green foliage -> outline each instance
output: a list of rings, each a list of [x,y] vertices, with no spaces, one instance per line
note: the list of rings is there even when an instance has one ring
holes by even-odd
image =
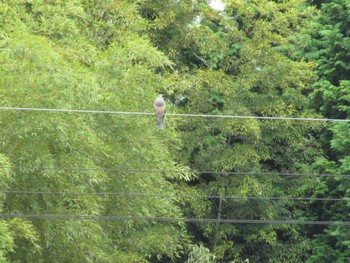
[[[348,78],[349,74],[348,59],[349,34],[348,30],[349,24],[348,14],[350,6],[348,1],[336,0],[338,1],[323,1],[320,14],[314,22],[307,50],[306,57],[314,59],[318,65],[317,70],[319,81],[315,83],[314,88],[311,94],[313,107],[328,118],[349,119],[349,83]],[[314,165],[317,171],[335,174],[347,174],[349,170],[349,156],[348,143],[349,127],[348,123],[333,123],[322,131],[320,138],[325,154],[325,158],[317,159]],[[314,229],[308,233],[312,238],[312,254],[306,262],[345,262],[349,257],[349,248],[348,244],[349,234],[348,228],[332,226],[319,229]],[[326,202],[322,205],[316,202],[313,203],[311,211],[306,215],[316,220],[349,220],[349,202]],[[342,177],[322,178],[316,188],[307,190],[315,196],[340,197],[349,197],[349,179]]]
[[[151,112],[153,99],[160,93],[167,99],[167,112],[251,116],[311,117],[323,115],[332,118],[347,118],[349,113],[348,50],[348,2],[340,0],[325,2],[317,19],[311,20],[319,12],[302,0],[276,1],[236,0],[226,1],[225,11],[218,12],[209,7],[207,1],[87,0],[52,1],[36,0],[9,1],[0,2],[0,92],[1,106]],[[227,196],[280,196],[349,197],[349,181],[341,177],[327,177],[316,180],[300,176],[295,178],[248,173],[319,172],[340,174],[349,172],[349,124],[343,123],[326,126],[321,123],[271,120],[214,118],[166,118],[165,130],[157,130],[153,116],[44,112],[0,111],[0,166],[96,168],[83,170],[21,169],[0,169],[0,189],[67,193],[60,195],[0,195],[0,213],[31,214],[195,218],[347,220],[348,202],[305,203],[287,200],[261,200],[224,198]],[[0,221],[0,261],[19,262],[249,262],[304,262],[346,260],[349,255],[348,230],[343,227],[317,228],[282,225],[207,224],[164,222],[36,219],[28,220],[17,218]],[[176,195],[214,195],[222,198],[173,198],[112,195],[72,195],[76,193],[113,192]],[[201,173],[206,171],[242,172],[242,175]],[[142,170],[162,170],[166,172],[136,172]]]
[[[6,262],[6,258],[8,253],[13,251],[13,238],[9,229],[8,224],[7,224],[4,222],[0,222],[0,237],[1,235],[0,242],[0,261],[2,262]]]
[[[326,79],[334,85],[338,85],[339,81],[348,79],[348,73],[349,69],[348,62],[349,53],[348,49],[350,41],[348,27],[350,21],[349,19],[348,12],[350,5],[347,1],[341,0],[337,0],[327,3],[323,3],[321,9],[320,15],[314,24],[314,29],[313,33],[316,39],[313,43],[312,49],[317,60],[319,74],[322,79]]]
[[[200,263],[198,262],[205,263],[211,263],[216,262],[215,260],[215,256],[210,253],[209,249],[200,244],[201,245],[195,245],[193,246],[191,252],[189,253],[188,260],[185,262],[188,263]]]
[[[13,262],[20,262],[16,260],[21,257],[17,254],[19,250],[23,250],[27,254],[26,258],[29,262],[33,262],[36,257],[42,257],[42,249],[40,245],[39,234],[33,223],[29,221],[19,218],[13,218],[8,224],[10,229],[13,234],[14,238],[14,248],[9,255],[9,259]]]
[[[317,235],[317,237],[312,243],[313,251],[314,253],[306,262],[310,263],[315,262],[325,261],[326,262],[330,261],[335,262],[345,262],[350,258],[349,249],[349,237],[350,233],[348,228],[339,226],[334,228],[334,226],[325,230],[324,233]]]
[[[0,220],[0,262],[6,262],[7,257],[8,253],[12,252],[14,248],[14,238],[13,233],[10,229],[9,225],[6,221],[2,220]],[[0,188],[2,189],[6,189],[8,188],[8,184],[11,178],[10,176],[10,172],[8,168],[4,168],[6,169],[0,169]],[[3,166],[9,166],[9,163],[7,159],[1,153],[0,156],[0,165]],[[5,200],[4,194],[2,193],[1,192],[0,199],[0,213],[4,212],[3,211],[3,204]]]
[[[180,1],[172,0],[144,0],[140,2],[140,14],[149,21],[150,29],[148,33],[155,46],[157,46],[173,59],[179,62],[183,54],[179,52],[183,47],[189,45],[191,40],[189,36],[191,33],[191,28],[190,26],[199,12],[201,2],[202,3],[206,1],[202,0],[184,0]]]
[[[25,246],[27,250],[31,250],[33,254],[34,253],[40,254],[40,247],[38,244],[38,234],[31,223],[27,221],[20,219],[16,219],[7,220],[0,220],[0,262],[8,262],[19,246]],[[0,154],[0,166],[2,167],[0,170],[0,186],[2,191],[8,190],[13,180],[12,174],[10,170],[10,164],[8,160],[4,155]],[[1,193],[0,200],[0,213],[5,213],[8,199],[3,192]]]
[[[142,28],[147,28],[148,22],[138,15],[137,4],[126,1],[100,2],[73,1],[37,1],[9,2],[1,6],[3,10],[20,18],[15,26],[5,24],[1,30],[3,36],[0,53],[0,94],[3,106],[50,108],[113,110],[124,111],[151,111],[153,101],[159,91],[166,92],[161,86],[169,81],[159,73],[171,68],[172,64],[169,59],[156,49],[142,33]],[[67,195],[8,195],[2,212],[16,214],[93,215],[160,217],[181,217],[182,213],[173,200],[156,198],[143,199],[139,197],[82,195],[72,195],[68,192],[86,193],[93,192],[117,192],[173,194],[175,190],[169,180],[180,181],[192,178],[186,166],[177,165],[170,154],[182,145],[171,123],[163,134],[157,130],[154,119],[130,116],[1,111],[1,152],[13,161],[13,166],[52,167],[90,167],[96,170],[86,170],[14,169],[12,179],[8,184],[10,189],[43,192],[67,192]],[[11,236],[3,235],[7,243],[3,251],[14,251],[9,254],[11,262],[142,262],[179,257],[187,248],[188,238],[183,224],[127,221],[113,222],[37,219],[30,222],[17,220],[8,223],[8,228],[19,235],[12,241]],[[178,169],[184,172],[179,174],[143,173],[127,173],[122,169]],[[98,169],[106,167],[121,168],[121,171],[106,171]]]
[[[192,27],[192,43],[182,49],[185,55],[179,63],[186,63],[190,70],[179,82],[187,85],[178,104],[183,112],[210,114],[261,116],[298,116],[311,117],[313,112],[307,110],[308,99],[306,95],[310,90],[315,79],[314,64],[294,57],[296,38],[309,26],[311,19],[316,12],[313,8],[307,8],[302,1],[277,2],[273,1],[230,1],[226,6],[226,12],[221,15],[212,10],[204,8],[200,15],[201,21]],[[318,132],[323,124],[279,121],[262,121],[251,119],[230,119],[192,118],[179,120],[182,139],[186,142],[178,158],[198,171],[263,172],[302,172],[320,153],[318,142],[311,134]],[[302,260],[308,253],[308,241],[292,226],[260,226],[199,224],[191,229],[193,234],[207,240],[206,246],[213,250],[218,259],[225,261],[234,260],[242,261],[248,258],[254,262],[293,262]],[[231,196],[256,196],[285,195],[296,196],[305,194],[304,184],[314,187],[315,182],[302,178],[295,180],[269,176],[254,176],[216,175],[201,173],[192,185],[198,193],[209,195]],[[223,218],[261,219],[289,219],[296,218],[300,212],[294,208],[298,204],[288,202],[223,199],[221,208],[218,200],[209,200],[202,206],[196,203],[189,205],[193,208],[184,210],[189,217],[200,217],[217,218],[220,213]]]

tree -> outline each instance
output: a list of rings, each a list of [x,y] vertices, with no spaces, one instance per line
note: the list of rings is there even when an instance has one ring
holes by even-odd
[[[0,261],[5,262],[9,253],[13,251],[14,247],[14,237],[9,225],[6,221],[2,220],[0,222]],[[8,182],[10,178],[10,176],[9,169],[0,169],[0,175],[1,189],[5,189],[3,191],[8,187]],[[0,165],[6,167],[8,164],[8,162],[3,155],[0,154]],[[1,193],[0,206],[0,211],[2,214],[3,210],[4,197]]]
[[[0,220],[0,262],[8,262],[12,255],[15,251],[18,246],[26,246],[26,249],[31,250],[33,254],[40,254],[41,250],[38,244],[38,234],[33,227],[31,223],[25,220],[19,218],[15,218],[10,220]],[[4,208],[6,206],[8,199],[5,195],[6,190],[9,190],[9,186],[12,180],[12,174],[10,168],[10,164],[8,160],[4,155],[0,154],[0,183],[1,190],[2,192],[0,202],[0,213],[4,213]]]
[[[272,1],[230,1],[226,6],[226,12],[219,14],[210,9],[204,9],[201,14],[201,21],[199,25],[193,26],[191,34],[193,40],[191,46],[182,48],[190,55],[182,60],[190,70],[179,81],[179,86],[186,87],[179,102],[181,111],[188,113],[258,116],[305,117],[316,116],[304,106],[309,102],[306,95],[310,91],[315,78],[313,63],[296,58],[293,48],[299,35],[304,29],[309,27],[311,19],[316,13],[314,8],[309,8],[301,1],[276,2]],[[316,185],[314,181],[301,177],[296,180],[278,176],[249,175],[250,172],[290,173],[307,171],[309,166],[320,153],[316,139],[309,135],[317,132],[323,126],[316,123],[285,121],[261,121],[253,119],[237,119],[192,118],[181,120],[181,136],[186,143],[178,158],[184,163],[199,171],[226,171],[228,174],[201,173],[196,181],[190,184],[187,191],[211,196],[218,195],[223,198],[195,203],[189,208],[190,202],[186,203],[184,210],[189,217],[260,219],[297,219],[303,207],[294,202],[276,201],[257,202],[249,199],[235,200],[225,198],[225,196],[298,196],[304,193],[304,185]],[[198,224],[190,227],[191,233],[213,250],[218,258],[225,261],[250,259],[254,262],[261,262],[271,260],[288,262],[301,261],[308,255],[308,242],[294,226],[276,225],[232,225]],[[229,174],[233,172],[241,172],[243,176]]]
[[[180,181],[187,180],[191,177],[186,168],[176,165],[171,153],[179,148],[178,135],[169,122],[165,133],[157,130],[154,118],[100,114],[72,114],[68,113],[0,111],[1,126],[1,151],[11,162],[13,173],[8,189],[35,192],[62,192],[58,195],[46,194],[8,195],[2,213],[16,214],[97,216],[182,217],[181,211],[172,199],[149,197],[145,198],[126,196],[99,196],[87,193],[102,192],[160,193],[170,195],[176,193],[169,180]],[[149,23],[137,14],[137,4],[126,1],[100,1],[90,2],[77,0],[46,2],[39,1],[10,1],[1,4],[1,11],[6,14],[6,20],[1,29],[0,78],[0,95],[3,107],[23,107],[133,111],[151,111],[153,101],[166,79],[159,73],[171,67],[172,63],[152,45],[147,37],[142,35],[142,28]],[[5,251],[11,251],[9,258],[11,262],[141,262],[180,257],[189,242],[184,225],[180,223],[167,223],[128,221],[68,220],[38,219],[29,221],[37,238],[36,243],[41,254],[25,245],[11,247],[11,238],[4,235],[7,240]],[[130,173],[127,169],[171,169],[183,170],[180,174],[158,173]],[[74,169],[59,169],[64,167],[71,167]],[[46,169],[54,166],[58,169]]]
[[[349,94],[348,90],[349,84],[349,69],[348,65],[349,55],[348,47],[349,41],[349,33],[347,29],[349,25],[348,13],[350,6],[347,1],[336,0],[338,1],[321,1],[321,12],[313,24],[308,43],[305,47],[304,57],[315,60],[318,65],[316,69],[319,79],[315,84],[311,94],[313,107],[319,112],[328,118],[341,119],[347,119],[349,115]],[[322,132],[320,138],[325,157],[316,159],[314,166],[317,172],[335,174],[347,174],[349,170],[348,164],[349,154],[347,149],[349,129],[348,123],[330,123]],[[349,246],[348,242],[349,232],[348,228],[341,226],[311,228],[308,233],[313,240],[312,244],[313,252],[307,262],[329,261],[336,262],[345,262],[349,257]],[[315,201],[308,215],[315,220],[337,220],[348,221],[349,202],[345,200],[338,202],[328,202],[321,205]],[[337,177],[322,178],[316,189],[307,190],[315,196],[321,196],[343,198],[348,197],[349,180],[345,177]]]

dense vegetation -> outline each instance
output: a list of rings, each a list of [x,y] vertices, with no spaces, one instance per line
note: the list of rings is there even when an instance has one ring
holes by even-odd
[[[212,223],[206,222],[158,221],[151,218],[188,218],[302,221],[350,221],[350,178],[342,175],[350,173],[350,125],[346,122],[184,117],[167,116],[164,130],[157,129],[153,115],[133,115],[4,110],[0,109],[0,214],[19,216],[0,219],[0,262],[310,262],[347,262],[350,258],[350,227],[346,225]],[[153,100],[161,93],[167,99],[167,113],[184,113],[243,116],[348,119],[350,112],[350,17],[350,4],[347,0],[325,1],[229,0],[223,12],[212,9],[205,0],[93,0],[8,0],[0,2],[0,107],[64,109],[82,109],[125,112],[153,112]],[[345,198],[340,201],[318,200],[314,198]],[[29,218],[21,215],[43,215],[47,218]],[[69,215],[82,218],[54,218]],[[121,220],[102,220],[104,216]],[[311,197],[305,201],[297,197]],[[313,176],[326,173],[331,176]],[[91,220],[81,220],[91,215]]]

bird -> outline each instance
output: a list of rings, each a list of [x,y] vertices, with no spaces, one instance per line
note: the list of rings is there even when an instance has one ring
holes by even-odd
[[[166,110],[166,104],[161,94],[155,99],[154,104],[154,108],[157,118],[157,126],[159,129],[163,129],[163,122]]]

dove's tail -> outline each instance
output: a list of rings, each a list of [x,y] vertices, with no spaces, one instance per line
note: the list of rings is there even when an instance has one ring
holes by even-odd
[[[163,129],[163,122],[164,116],[157,116],[157,125],[159,129]]]

